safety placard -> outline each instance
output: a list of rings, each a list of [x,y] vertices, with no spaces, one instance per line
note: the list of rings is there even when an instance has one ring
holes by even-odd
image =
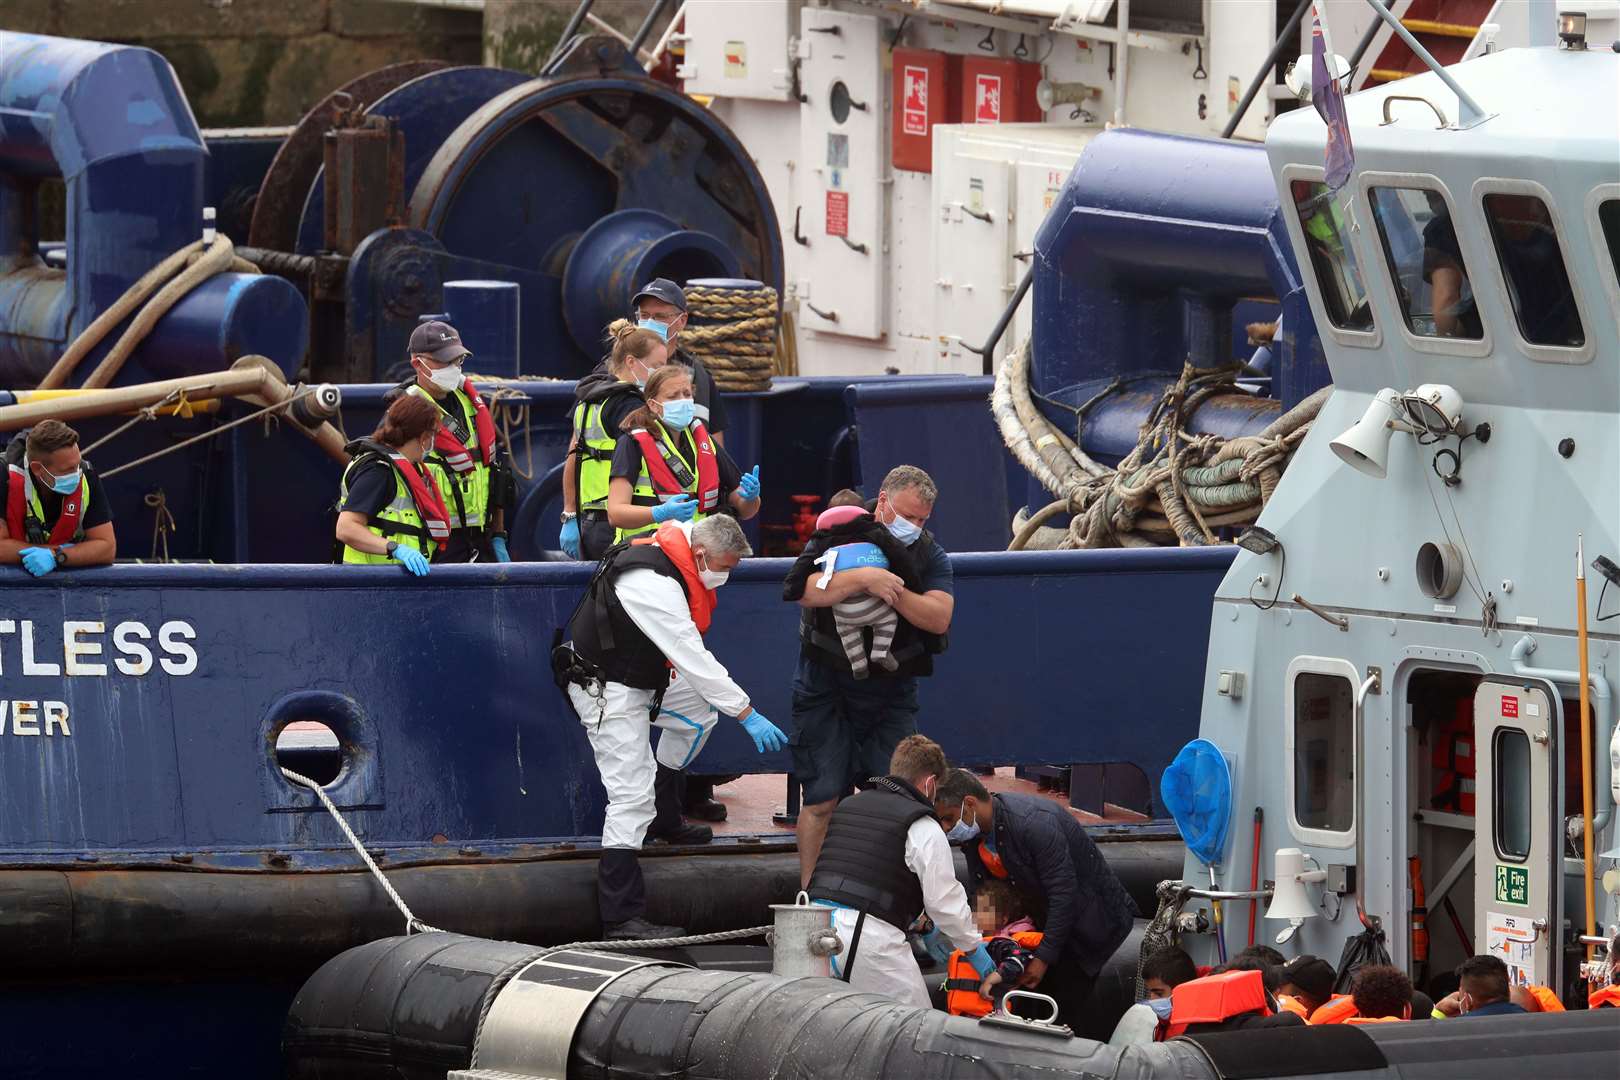
[[[746,49],[746,43],[742,41],[726,41],[724,49],[724,76],[729,79],[741,79],[746,78],[748,73]]]
[[[1002,114],[1002,78],[997,75],[980,74],[975,77],[974,96],[974,123],[1000,123]]]
[[[848,237],[849,193],[841,191],[828,191],[826,195],[825,218],[825,230],[827,235],[838,237]]]
[[[928,132],[928,68],[906,65],[903,71],[903,95],[902,100],[903,130],[906,135],[926,136]]]
[[[1505,718],[1519,718],[1519,700],[1516,696],[1506,695],[1501,695],[1501,716]]]
[[[1530,917],[1487,911],[1486,953],[1502,960],[1507,965],[1510,981],[1515,985],[1527,985],[1535,980],[1535,953],[1538,934]]]
[[[1529,904],[1528,893],[1528,874],[1525,867],[1498,864],[1495,869],[1495,897],[1498,902],[1524,906]]]

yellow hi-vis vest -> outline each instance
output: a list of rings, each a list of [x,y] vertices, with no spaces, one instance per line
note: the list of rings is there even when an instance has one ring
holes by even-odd
[[[392,501],[368,521],[369,530],[385,540],[392,539],[403,545],[413,546],[427,558],[431,560],[438,547],[429,534],[425,523],[403,478],[388,460],[375,453],[362,453],[353,460],[345,470],[341,481],[339,507],[347,501],[349,478],[356,468],[367,461],[382,461],[394,480],[395,490]],[[388,555],[362,552],[344,544],[341,562],[348,564],[384,565],[395,562]]]
[[[617,441],[616,435],[605,430],[602,414],[606,399],[594,402],[579,402],[575,407],[573,415],[574,430],[577,436],[577,453],[576,482],[578,494],[577,511],[605,510],[610,484],[611,463]]]
[[[446,424],[471,454],[473,467],[458,473],[436,447],[423,460],[433,477],[443,497],[451,529],[483,530],[488,523],[488,507],[491,489],[491,468],[484,464],[475,425],[465,425],[459,417],[473,417],[475,410],[469,397],[459,388],[449,393],[464,407],[459,414],[447,410],[418,385],[413,385],[406,392],[427,398],[439,408]]]
[[[651,433],[669,452],[686,464],[690,481],[682,487],[684,492],[702,500],[699,494],[700,480],[697,464],[699,452],[693,433],[695,425],[681,432],[684,448],[672,439],[662,424],[655,424]],[[632,506],[658,507],[669,495],[661,496],[653,485],[645,452],[643,452],[640,469],[632,494]],[[658,528],[658,523],[654,522],[640,528],[616,530],[615,543],[653,532]],[[708,514],[700,510],[690,519],[694,523],[703,520]]]

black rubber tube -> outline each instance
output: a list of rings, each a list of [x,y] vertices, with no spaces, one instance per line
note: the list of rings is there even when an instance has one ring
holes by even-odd
[[[403,920],[374,879],[364,871],[225,873],[202,870],[13,870],[0,874],[0,950],[10,973],[64,976],[89,973],[191,974],[250,969],[302,974],[345,949],[401,932]],[[593,854],[582,852],[576,857],[387,869],[388,878],[420,919],[433,926],[491,938],[558,944],[599,938]],[[699,933],[765,924],[770,903],[790,902],[799,888],[799,865],[794,852],[762,854],[643,855],[650,919]],[[1152,892],[1159,881],[1181,876],[1183,847],[1178,841],[1103,841],[1098,845],[1145,915],[1152,915]]]
[[[1611,1080],[1620,1042],[1620,1026],[1600,1011],[1374,1025],[1236,1031],[1124,1048],[950,1016],[939,1011],[915,1008],[826,979],[786,979],[764,974],[648,966],[612,980],[586,1009],[576,1027],[555,1034],[570,1041],[569,1080],[969,1080],[1051,1080],[1055,1077],[1094,1077],[1112,1080],[1216,1080],[1220,1077],[1354,1076],[1358,1080],[1437,1080],[1461,1075],[1480,1080],[1516,1080],[1530,1074],[1572,1080]],[[485,1006],[535,949],[439,933],[376,942],[332,959],[299,990],[284,1028],[283,1048],[289,1080],[436,1080],[470,1064]]]

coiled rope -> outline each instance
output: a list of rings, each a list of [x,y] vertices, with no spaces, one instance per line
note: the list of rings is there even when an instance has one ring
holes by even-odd
[[[131,286],[114,304],[95,319],[69,346],[38,385],[38,389],[64,388],[82,360],[118,325],[133,312],[136,316],[105,357],[82,383],[84,389],[107,387],[120,370],[128,357],[166,313],[196,287],[221,272],[258,273],[258,267],[236,255],[231,241],[221,232],[206,247],[201,239],[185,246],[157,264]]]
[[[778,293],[769,286],[738,288],[703,285],[686,288],[689,322],[680,337],[681,344],[702,361],[719,389],[727,391],[761,391],[769,389],[777,365],[778,339]]]
[[[1172,545],[1194,546],[1221,542],[1215,530],[1253,523],[1273,494],[1283,470],[1332,390],[1326,386],[1255,435],[1230,439],[1187,433],[1185,423],[1211,397],[1242,392],[1235,382],[1238,366],[1199,370],[1188,363],[1165,391],[1141,427],[1137,444],[1116,469],[1104,467],[1089,457],[1079,445],[1086,412],[1125,384],[1120,379],[1076,410],[1077,428],[1073,438],[1056,427],[1036,408],[1028,383],[1028,341],[1009,353],[998,372],[990,406],[1007,447],[1057,499],[1026,519],[1020,513],[1009,549],[1131,547]],[[1072,515],[1067,531],[1047,528],[1045,522],[1063,513]]]

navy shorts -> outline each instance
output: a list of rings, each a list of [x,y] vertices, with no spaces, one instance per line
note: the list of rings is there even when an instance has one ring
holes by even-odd
[[[858,681],[849,672],[838,671],[801,655],[793,684],[791,748],[795,775],[803,790],[803,803],[812,805],[842,798],[859,780],[887,774],[894,749],[903,738],[917,732],[918,699],[915,677],[873,677]]]

